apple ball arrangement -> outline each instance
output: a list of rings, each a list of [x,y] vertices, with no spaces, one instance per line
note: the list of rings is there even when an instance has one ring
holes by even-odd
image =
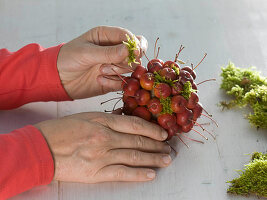
[[[207,140],[209,139],[202,134],[202,133],[194,128],[195,126],[200,128],[210,134],[215,139],[214,135],[203,127],[204,124],[199,124],[197,121],[200,116],[204,116],[208,118],[218,126],[216,122],[210,116],[199,101],[198,90],[198,85],[214,79],[205,80],[197,84],[195,83],[196,75],[195,70],[208,54],[205,54],[201,61],[195,67],[191,63],[191,67],[187,66],[182,67],[179,65],[186,64],[177,58],[184,48],[182,44],[173,62],[169,60],[165,62],[158,58],[159,48],[156,55],[157,39],[155,43],[154,54],[155,58],[150,61],[144,53],[144,54],[148,60],[147,67],[139,64],[133,71],[129,66],[129,71],[132,72],[130,77],[126,77],[116,73],[122,79],[122,98],[115,98],[123,101],[122,113],[125,115],[131,115],[140,117],[146,120],[159,125],[168,132],[168,137],[166,141],[170,140],[175,135],[184,144],[189,147],[183,140],[182,137],[183,137],[196,142],[203,143],[205,142],[197,140],[188,137],[185,133],[192,131],[198,134]],[[129,65],[132,62],[138,63],[134,60],[133,52],[136,48],[135,43],[128,36],[128,41],[124,43],[128,46],[129,52]],[[118,101],[114,106],[113,111],[114,111]],[[115,64],[114,64],[116,67],[121,67]],[[204,110],[205,114],[202,113]]]

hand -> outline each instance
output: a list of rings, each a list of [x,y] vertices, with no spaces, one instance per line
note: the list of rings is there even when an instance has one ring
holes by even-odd
[[[148,167],[165,167],[169,165],[171,161],[169,154],[171,150],[169,146],[163,142],[167,137],[166,131],[159,126],[148,122],[140,118],[132,116],[125,116],[101,113],[81,113],[54,120],[46,121],[35,125],[43,134],[49,146],[53,156],[55,164],[55,172],[54,179],[61,181],[93,183],[109,181],[149,181],[155,178],[155,171]]]
[[[119,74],[128,73],[129,71],[110,64],[113,63],[126,68],[130,68],[127,66],[128,50],[126,46],[122,41],[127,41],[126,36],[127,33],[130,37],[134,37],[131,32],[123,28],[102,26],[94,28],[77,38],[67,43],[61,47],[58,57],[57,65],[61,81],[66,91],[72,99],[77,99],[86,98],[122,89],[121,88],[121,82],[112,68]],[[134,54],[136,55],[137,61],[141,62],[142,52],[147,50],[147,40],[142,36],[137,36],[136,40],[138,44],[137,46],[138,50],[135,50]]]

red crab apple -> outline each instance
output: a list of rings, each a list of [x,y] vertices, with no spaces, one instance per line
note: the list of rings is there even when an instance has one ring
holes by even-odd
[[[172,94],[173,96],[181,94],[181,93],[183,90],[183,85],[179,82],[177,80],[177,83],[176,81],[172,87]]]
[[[139,89],[141,90],[137,90],[136,94],[135,92],[135,97],[138,104],[139,105],[143,106],[148,104],[148,103],[150,99],[150,94],[147,90],[143,89]]]
[[[173,125],[169,127],[167,131],[168,131],[168,138],[165,140],[169,140],[176,134],[182,133],[181,132],[181,127],[177,124],[176,123],[174,124]]]
[[[184,71],[186,71],[190,73],[190,75],[194,78],[192,79],[196,79],[196,74],[193,69],[188,66],[183,67],[181,70]]]
[[[168,129],[175,124],[176,124],[176,117],[174,115],[167,113],[163,114],[162,114],[158,116],[157,120],[160,126],[164,128],[164,129]]]
[[[127,116],[128,115],[132,114],[133,110],[135,110],[136,107],[137,109],[138,104],[135,98],[131,97],[127,97],[124,102],[123,110],[123,114],[124,112]]]
[[[138,80],[134,78],[131,78],[127,80],[127,84],[125,83],[123,87],[124,95],[129,96],[134,96],[137,90],[139,90],[140,86],[139,82]]]
[[[184,107],[187,105],[187,101],[184,97],[180,95],[175,95],[177,96],[173,96],[171,100],[171,107],[172,111],[176,113],[180,113],[184,112],[186,108]]]
[[[199,98],[197,94],[198,93],[192,92],[190,95],[190,96],[187,103],[186,107],[190,109],[194,109],[199,100]]]
[[[174,70],[170,68],[164,68],[160,70],[159,73],[161,76],[162,77],[163,77],[167,80],[171,80],[173,81],[177,79],[177,76]]]
[[[159,98],[166,98],[170,96],[171,94],[171,88],[168,84],[164,83],[161,83],[157,84],[154,88],[154,95]]]
[[[192,84],[193,82],[193,78],[189,72],[181,70],[180,74],[179,75],[180,81],[183,85],[184,84],[188,81]]]
[[[148,103],[147,108],[148,106],[148,109],[151,113],[155,115],[160,113],[162,111],[163,107],[161,104],[159,99],[157,98],[152,98]]]
[[[192,122],[193,118],[193,112],[191,110],[187,109],[185,109],[185,111],[181,113],[178,113],[176,114],[177,122],[178,125],[183,126],[188,124]]]
[[[179,64],[173,61],[167,61],[163,64],[163,68],[167,68],[165,67],[170,68],[171,68],[175,67],[179,69],[180,71],[180,66],[178,65]]]
[[[149,61],[147,67],[149,72],[154,73],[155,72],[159,72],[162,68],[162,64],[159,62],[155,62],[157,61],[153,62]]]
[[[137,116],[142,118],[148,121],[150,121],[151,117],[151,114],[146,107],[137,107],[132,113],[133,116]]]
[[[144,74],[148,71],[147,70],[144,66],[140,65],[139,64],[131,75],[131,77],[135,78],[139,80],[143,74]]]
[[[155,79],[154,74],[148,72],[148,73],[143,74],[140,79],[140,83],[141,87],[147,90],[151,90],[153,89],[154,81]]]

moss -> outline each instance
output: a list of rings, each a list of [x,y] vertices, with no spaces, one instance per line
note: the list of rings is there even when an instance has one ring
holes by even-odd
[[[126,34],[127,40],[126,42],[122,42],[127,46],[129,53],[128,60],[128,64],[130,67],[132,63],[140,64],[141,63],[137,62],[134,54],[134,50],[135,50],[139,49],[137,47],[137,42],[135,38],[135,37],[130,38],[130,36]]]
[[[167,78],[161,76],[158,72],[154,72],[155,77],[154,86],[154,88],[157,84],[161,83],[165,83],[172,87],[173,86],[175,85],[173,84],[179,80],[174,80],[174,81],[169,79],[165,79]]]
[[[244,169],[240,171],[240,176],[230,181],[227,182],[231,184],[227,191],[229,193],[241,195],[247,195],[254,194],[258,196],[260,196],[267,197],[267,154],[259,153],[260,152],[256,152],[252,154],[252,159],[249,164],[245,165]]]
[[[173,112],[171,108],[171,98],[169,97],[165,98],[164,100],[164,98],[160,98],[160,102],[163,107],[161,114],[165,114],[167,113],[172,114]]]
[[[192,92],[194,92],[197,90],[192,89],[192,86],[190,82],[188,81],[184,84],[182,93],[181,93],[184,98],[188,100],[190,97]]]
[[[248,118],[251,125],[258,128],[262,128],[267,129],[267,79],[261,76],[259,72],[255,71],[255,68],[243,69],[234,66],[234,64],[230,62],[226,68],[222,68],[222,71],[221,75],[222,79],[221,88],[225,90],[227,94],[228,94],[234,97],[234,99],[228,102],[224,101],[220,102],[221,107],[229,109],[235,107],[242,107],[249,106],[254,111],[246,116]]]
[[[171,68],[175,71],[176,75],[179,75],[180,73],[180,69],[173,64],[172,63]]]

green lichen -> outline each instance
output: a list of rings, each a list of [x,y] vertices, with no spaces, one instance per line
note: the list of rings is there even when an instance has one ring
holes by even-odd
[[[161,114],[165,114],[167,113],[172,114],[173,112],[171,108],[171,98],[169,97],[165,98],[160,98],[160,102],[163,108]]]
[[[175,71],[176,75],[179,75],[180,73],[180,69],[173,64],[172,63],[171,68]]]
[[[190,97],[192,92],[194,92],[197,90],[192,89],[192,86],[190,82],[188,81],[184,84],[183,88],[183,92],[182,90],[181,94],[184,98],[188,100]]]
[[[155,79],[154,84],[154,88],[157,84],[161,83],[165,83],[172,87],[173,86],[175,85],[173,84],[179,80],[174,80],[166,79],[166,78],[161,76],[158,72],[154,72]]]
[[[227,183],[231,183],[227,191],[229,193],[241,195],[248,195],[253,194],[258,196],[267,197],[267,154],[259,153],[260,152],[256,152],[252,154],[252,159],[249,164],[245,165],[244,169],[239,171],[240,176],[239,177],[227,182]]]
[[[231,61],[226,68],[222,68],[222,72],[221,75],[222,79],[221,88],[225,90],[227,94],[228,94],[234,97],[234,99],[228,102],[224,101],[220,102],[221,107],[229,109],[235,107],[243,107],[248,106],[253,109],[253,113],[251,113],[246,116],[249,120],[250,124],[255,127],[260,128],[267,129],[267,78],[263,77],[256,71],[252,68],[247,69],[243,69],[236,67]]]
[[[123,40],[123,42],[127,47],[129,52],[128,59],[128,65],[131,66],[133,62],[134,63],[139,64],[141,63],[137,62],[134,54],[134,50],[135,50],[139,49],[137,47],[137,42],[134,36],[131,39],[130,36],[126,34],[127,41],[125,43]]]

